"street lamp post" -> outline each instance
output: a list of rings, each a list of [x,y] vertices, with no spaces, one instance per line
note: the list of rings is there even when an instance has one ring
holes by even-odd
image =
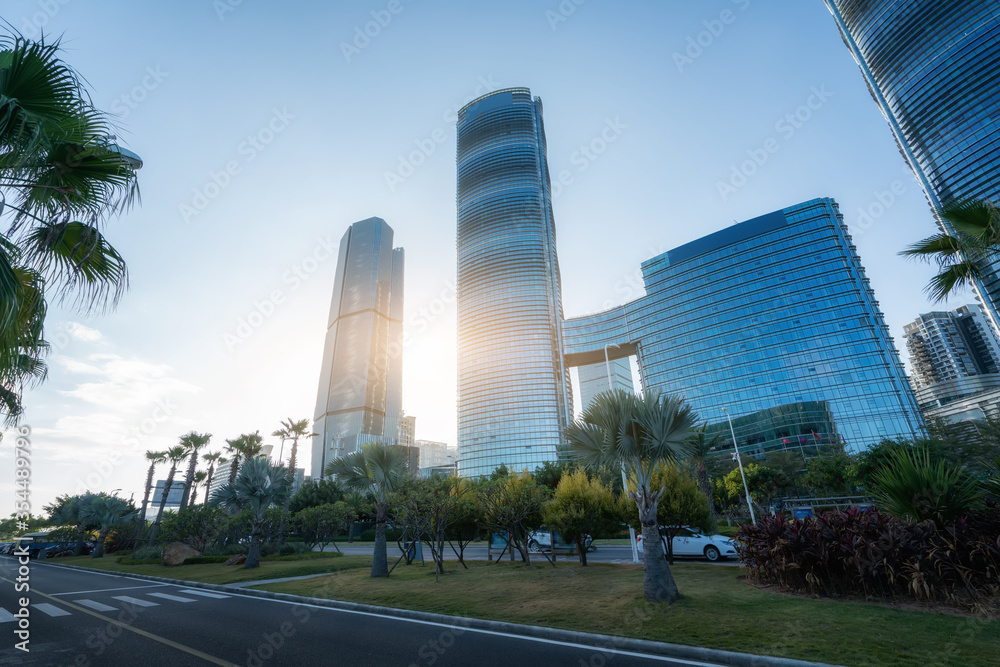
[[[729,412],[724,406],[722,410],[726,413],[729,426],[735,449],[737,462],[740,469],[742,479],[745,491],[745,494],[751,516],[752,523],[756,523],[754,513],[742,463],[738,446]]]
[[[619,344],[605,344],[604,349],[607,375],[609,391],[613,391],[614,387],[612,381],[611,370],[608,351],[610,347],[620,348]],[[630,540],[634,564],[639,563],[637,547],[637,542],[635,532],[633,527],[629,525]],[[623,493],[627,493],[627,482],[624,467],[622,463],[621,470],[623,489]]]

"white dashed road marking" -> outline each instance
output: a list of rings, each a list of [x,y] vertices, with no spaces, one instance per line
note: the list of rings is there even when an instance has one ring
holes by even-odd
[[[124,602],[138,606],[144,607],[159,606],[159,603],[152,602],[128,596],[113,596],[113,598]]]
[[[179,602],[197,602],[197,600],[192,598],[187,598],[164,593],[149,593],[150,596],[156,597]]]
[[[73,601],[76,603],[85,606],[96,611],[103,612],[114,611],[118,608],[94,601],[85,599],[79,599]]]
[[[213,593],[205,591],[185,589],[183,589],[178,592],[189,594],[212,598],[221,599],[225,599],[230,597],[229,595],[225,595]]]
[[[48,603],[37,603],[32,605],[33,608],[46,614],[52,617],[66,616],[71,615],[71,613],[53,605]]]

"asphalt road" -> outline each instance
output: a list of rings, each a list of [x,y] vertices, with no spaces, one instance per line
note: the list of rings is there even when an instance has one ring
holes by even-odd
[[[0,555],[0,665],[125,666],[246,665],[250,667],[277,665],[340,665],[463,666],[507,664],[542,665],[707,665],[700,663],[520,636],[437,623],[401,619],[247,596],[236,591],[224,593],[106,573],[83,571],[31,560],[28,574],[29,592],[15,592],[18,560]],[[20,597],[29,596],[28,617],[29,653],[16,649]]]

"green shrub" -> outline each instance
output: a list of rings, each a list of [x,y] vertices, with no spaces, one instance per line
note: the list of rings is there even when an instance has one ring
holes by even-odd
[[[161,564],[161,558],[150,558],[138,559],[127,556],[122,556],[118,558],[117,562],[121,564],[129,565]]]
[[[354,539],[361,541],[375,541],[376,528],[370,528],[361,532],[360,536],[359,536]],[[386,541],[395,541],[399,539],[401,532],[395,529],[386,529]]]
[[[312,552],[300,553],[283,556],[270,556],[265,559],[269,561],[286,561],[311,560],[325,558],[332,558],[341,557],[343,553],[334,551],[332,552]]]
[[[897,517],[918,522],[933,520],[939,529],[981,506],[981,496],[978,481],[960,468],[954,468],[944,460],[932,461],[928,448],[893,450],[887,457],[886,463],[873,474],[872,493],[877,505],[882,509]]]
[[[136,559],[135,560],[158,559],[162,556],[162,547],[156,546],[142,546],[136,548],[131,555],[126,558]]]

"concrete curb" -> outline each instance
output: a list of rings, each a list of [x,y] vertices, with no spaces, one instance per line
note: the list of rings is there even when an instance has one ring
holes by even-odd
[[[615,636],[596,634],[465,617],[454,616],[341,601],[307,597],[239,587],[181,580],[138,574],[47,562],[53,566],[165,583],[219,592],[237,594],[289,602],[451,626],[575,644],[606,650],[613,649],[679,659],[707,662],[736,667],[835,667],[827,664],[776,657],[764,656]],[[263,585],[263,580],[259,582],[240,582],[245,585]]]

